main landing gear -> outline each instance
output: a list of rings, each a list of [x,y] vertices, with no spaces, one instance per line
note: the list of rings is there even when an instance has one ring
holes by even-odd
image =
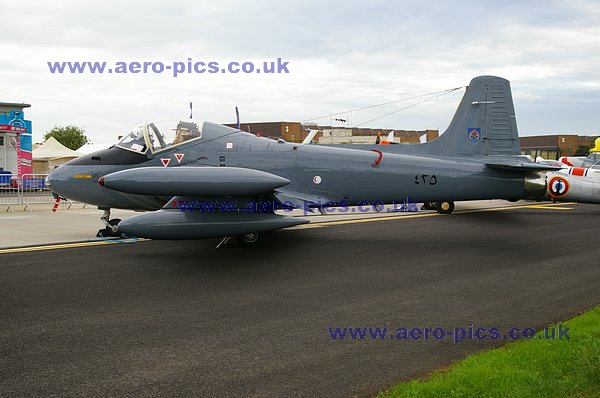
[[[435,210],[439,212],[437,213],[444,214],[450,214],[454,211],[455,207],[455,205],[453,201],[443,201],[439,202],[424,202],[423,207],[422,205],[422,210]]]
[[[118,231],[118,225],[122,220],[117,218],[110,219],[110,208],[98,208],[104,211],[103,216],[102,214],[101,220],[106,227],[99,230],[96,236],[101,238],[110,237],[126,237]]]
[[[238,236],[237,235],[237,239],[240,244],[244,246],[251,246],[255,245],[259,241],[260,235],[259,233],[248,233],[250,234],[246,234]]]
[[[240,245],[249,247],[250,246],[255,246],[260,239],[261,234],[257,233],[250,233],[242,235],[236,237]],[[223,246],[230,241],[232,237],[224,237],[219,243],[216,247],[217,249]]]
[[[421,210],[435,210],[436,202],[424,202],[422,207]]]
[[[441,214],[450,214],[454,211],[455,207],[455,205],[453,201],[444,201],[440,202],[436,202],[436,210]]]

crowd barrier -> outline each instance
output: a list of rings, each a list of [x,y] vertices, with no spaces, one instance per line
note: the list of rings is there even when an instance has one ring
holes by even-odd
[[[23,207],[23,210],[27,210],[32,211],[31,205],[36,204],[54,204],[56,200],[53,195],[50,189],[46,184],[46,179],[49,174],[26,174],[19,178],[15,178],[8,174],[0,174],[0,206],[5,206],[7,211],[14,211],[13,207]],[[69,209],[77,207],[73,201],[68,200],[60,202]]]

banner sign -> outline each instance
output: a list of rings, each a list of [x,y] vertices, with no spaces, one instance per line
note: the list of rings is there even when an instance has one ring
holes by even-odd
[[[32,155],[32,135],[31,122],[23,119],[23,111],[10,111],[8,114],[0,115],[0,133],[14,133],[16,140],[16,157],[17,163],[11,167],[8,165],[7,169],[17,173],[20,179],[25,174],[31,174],[33,170]]]

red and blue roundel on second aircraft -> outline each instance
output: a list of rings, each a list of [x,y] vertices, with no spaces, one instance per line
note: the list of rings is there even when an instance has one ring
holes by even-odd
[[[548,188],[549,193],[553,197],[562,197],[566,195],[569,189],[569,184],[567,180],[563,177],[555,176],[549,181]]]

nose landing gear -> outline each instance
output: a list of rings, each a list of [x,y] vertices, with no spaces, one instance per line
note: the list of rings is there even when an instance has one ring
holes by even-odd
[[[110,208],[98,208],[104,211],[103,215],[101,216],[101,220],[106,227],[101,229],[97,232],[96,236],[101,238],[112,237],[120,237],[125,238],[126,236],[118,231],[118,225],[122,220],[118,218],[110,219],[110,212],[111,212]]]

